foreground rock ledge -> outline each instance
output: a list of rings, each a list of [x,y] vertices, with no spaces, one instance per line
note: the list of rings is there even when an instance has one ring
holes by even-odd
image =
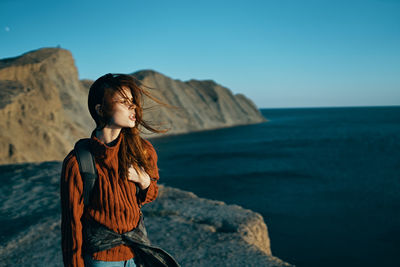
[[[257,267],[266,266],[292,266],[271,255],[270,242],[266,224],[260,214],[236,205],[228,205],[223,202],[200,198],[193,193],[165,186],[159,183],[159,194],[156,200],[143,206],[142,210],[149,237],[152,243],[166,250],[178,260],[182,267],[208,266],[253,266]],[[4,216],[4,228],[13,231],[12,235],[0,238],[0,266],[62,266],[61,243],[59,185],[61,162],[45,162],[4,165],[0,166],[0,175],[2,183],[17,185],[12,187],[3,186],[0,196],[0,211]]]
[[[149,237],[153,244],[161,247],[169,252],[184,266],[293,266],[272,255],[267,227],[261,215],[237,205],[228,205],[223,202],[200,198],[190,192],[160,185],[159,197],[154,202],[147,204],[142,208]]]

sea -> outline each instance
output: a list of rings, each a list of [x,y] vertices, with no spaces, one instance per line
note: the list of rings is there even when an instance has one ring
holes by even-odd
[[[236,204],[261,214],[268,228],[272,254],[285,261],[300,267],[343,266],[400,266],[399,252],[400,248],[400,106],[376,106],[372,107],[286,108],[260,109],[261,113],[269,121],[263,123],[183,134],[150,139],[157,152],[160,178],[159,183],[193,192],[199,197],[223,201],[228,204]],[[55,266],[54,261],[61,265],[60,247],[53,245],[59,238],[59,173],[62,162],[46,162],[35,164],[16,164],[0,166],[0,266],[18,264],[22,266]]]
[[[370,107],[288,108],[260,109],[261,113],[268,121],[264,123],[158,138],[151,140],[159,155],[158,162],[161,183],[193,192],[200,197],[224,201],[228,204],[237,204],[261,214],[267,224],[273,255],[297,266],[319,267],[342,266],[400,266],[400,106],[376,106]]]

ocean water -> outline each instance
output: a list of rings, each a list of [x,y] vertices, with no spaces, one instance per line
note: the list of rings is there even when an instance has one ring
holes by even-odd
[[[272,253],[283,260],[299,266],[400,266],[400,260],[396,257],[400,248],[400,107],[355,107],[342,108],[262,109],[262,113],[269,121],[265,123],[151,139],[159,158],[160,183],[194,192],[198,196],[240,205],[260,213],[268,226]],[[59,175],[62,162],[46,162],[35,164],[0,165],[0,266],[61,266],[59,190]]]
[[[152,139],[159,156],[160,182],[165,184],[194,192],[200,197],[221,200],[229,204],[237,204],[261,213],[268,227],[272,253],[282,259],[298,266],[400,266],[400,260],[397,256],[400,248],[400,106],[390,107],[301,108],[283,109],[261,109],[262,113],[269,121],[265,123]]]

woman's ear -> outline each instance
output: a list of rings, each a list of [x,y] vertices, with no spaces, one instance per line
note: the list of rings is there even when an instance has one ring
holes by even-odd
[[[101,116],[102,116],[102,109],[100,104],[97,104],[95,107],[95,109],[98,115]]]

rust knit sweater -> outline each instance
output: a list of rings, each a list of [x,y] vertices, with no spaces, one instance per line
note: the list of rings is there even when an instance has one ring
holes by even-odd
[[[83,189],[83,183],[78,164],[75,154],[73,150],[67,155],[63,162],[60,185],[60,190],[62,217],[61,223],[63,260],[65,266],[84,266],[82,246],[83,242],[82,229],[82,222],[89,217],[118,233],[123,233],[134,229],[138,224],[140,213],[139,203],[143,205],[154,200],[157,196],[158,192],[157,182],[159,178],[157,163],[157,155],[152,145],[149,141],[145,140],[145,147],[148,152],[147,156],[151,161],[153,165],[151,173],[148,173],[150,177],[156,179],[151,179],[149,187],[141,192],[138,200],[136,197],[136,187],[134,182],[125,180],[119,179],[118,174],[118,152],[123,136],[122,130],[116,140],[106,145],[96,137],[93,130],[91,137],[90,149],[94,153],[96,161],[96,168],[98,172],[98,177],[91,194],[90,205],[84,208],[82,195]],[[132,249],[124,244],[107,250],[98,252],[92,255],[94,259],[105,261],[120,261],[130,259],[134,257],[134,253]]]

